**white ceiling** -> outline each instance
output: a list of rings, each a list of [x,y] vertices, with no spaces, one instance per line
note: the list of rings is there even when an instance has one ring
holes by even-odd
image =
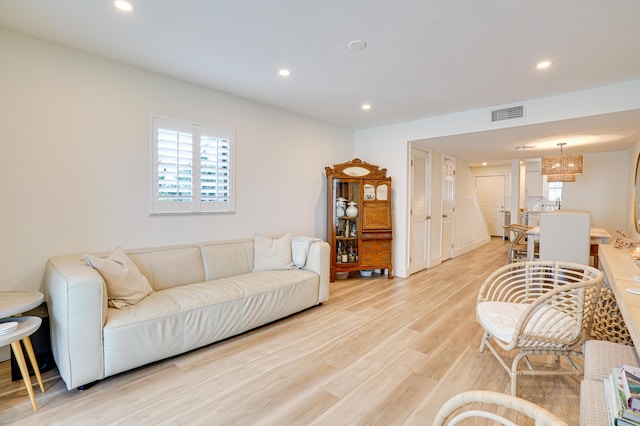
[[[132,0],[137,9],[130,16],[114,9],[111,0],[4,0],[0,2],[0,25],[5,27],[201,85],[279,107],[352,129],[358,129],[474,109],[503,105],[628,81],[640,78],[640,0],[454,0],[156,0]],[[618,146],[625,148],[640,138],[640,114],[606,114],[593,132],[610,132],[613,125],[629,134]],[[490,145],[480,143],[486,135],[472,134],[457,139],[475,138],[470,145],[448,143],[446,152],[459,150],[466,158],[468,149],[479,149],[478,155],[489,155]],[[512,139],[532,136],[519,130],[492,131],[492,144],[523,145],[527,142]],[[526,126],[542,138],[552,138],[553,127]],[[364,40],[368,46],[357,52],[347,47],[352,40]],[[536,70],[536,62],[546,59],[554,64],[546,71]],[[276,74],[280,67],[290,68],[292,75],[285,79]],[[372,104],[371,111],[361,111],[362,103]]]

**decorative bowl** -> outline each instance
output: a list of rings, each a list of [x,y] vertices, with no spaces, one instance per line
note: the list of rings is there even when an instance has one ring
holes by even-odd
[[[348,278],[349,274],[349,272],[347,271],[345,272],[336,272],[336,279],[339,280],[343,280]]]

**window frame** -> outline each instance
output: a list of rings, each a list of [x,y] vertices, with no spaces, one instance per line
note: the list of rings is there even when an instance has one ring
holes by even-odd
[[[206,214],[235,213],[235,131],[221,128],[210,125],[153,115],[149,118],[150,180],[150,215],[183,215]],[[159,167],[159,129],[185,133],[191,135],[191,168],[190,172],[191,194],[183,198],[190,198],[190,201],[180,200],[162,201],[159,189],[160,178]],[[202,151],[201,143],[204,137],[223,140],[228,143],[228,148],[222,150],[228,159],[226,163],[227,192],[221,201],[206,201],[207,196],[203,196],[201,181],[203,167],[201,163]],[[215,168],[224,170],[224,162],[218,161]],[[179,177],[179,164],[177,163],[178,172]],[[175,158],[178,163],[179,158]]]

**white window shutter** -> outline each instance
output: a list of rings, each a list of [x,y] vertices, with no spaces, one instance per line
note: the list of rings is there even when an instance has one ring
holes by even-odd
[[[156,117],[152,117],[152,210],[155,214],[171,213],[233,212],[235,208],[233,181],[233,155],[234,135],[232,131]]]

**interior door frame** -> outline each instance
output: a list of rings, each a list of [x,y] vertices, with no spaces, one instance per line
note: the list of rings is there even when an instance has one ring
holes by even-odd
[[[409,203],[407,211],[408,235],[407,254],[407,271],[408,275],[412,274],[431,267],[431,252],[432,204],[431,200],[432,188],[432,168],[433,155],[431,150],[410,144],[409,154],[408,199]],[[424,251],[425,261],[425,268],[416,265],[416,263],[412,263],[412,249],[413,245],[412,236],[413,197],[414,183],[414,171],[413,162],[415,150],[424,155],[427,164],[425,172],[425,183],[424,187],[425,195],[425,233],[424,237],[425,245]]]

